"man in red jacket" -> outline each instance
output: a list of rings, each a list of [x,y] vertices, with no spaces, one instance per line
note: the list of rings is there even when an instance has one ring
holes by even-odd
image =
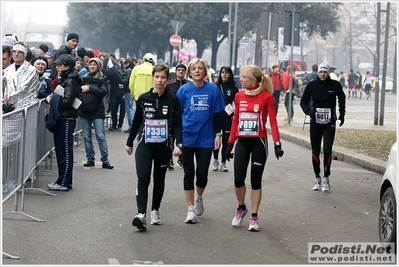
[[[276,113],[277,115],[278,111],[278,108],[280,100],[280,96],[282,87],[282,80],[281,75],[279,71],[279,65],[275,64],[272,68],[272,72],[269,75],[272,81],[273,89],[273,95],[275,103]]]

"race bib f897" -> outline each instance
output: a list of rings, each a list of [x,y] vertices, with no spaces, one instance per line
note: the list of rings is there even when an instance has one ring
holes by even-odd
[[[258,119],[259,117],[257,113],[239,113],[239,131],[238,135],[241,136],[257,136],[259,132],[259,121]]]

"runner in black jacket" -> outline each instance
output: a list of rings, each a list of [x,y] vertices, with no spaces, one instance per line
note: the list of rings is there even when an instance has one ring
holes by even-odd
[[[312,81],[307,85],[303,95],[301,98],[300,105],[304,113],[310,116],[310,138],[312,150],[312,160],[314,172],[316,177],[314,183],[313,190],[319,190],[321,181],[320,174],[320,158],[321,141],[323,137],[324,169],[324,177],[322,183],[322,191],[330,191],[330,186],[329,181],[330,169],[332,158],[332,150],[335,134],[335,125],[337,120],[336,111],[336,102],[338,98],[340,127],[344,124],[345,110],[345,106],[346,96],[339,81],[332,80],[329,76],[329,65],[326,63],[321,63],[318,68],[318,75],[317,79]]]
[[[146,230],[146,212],[148,196],[148,187],[150,183],[151,177],[152,162],[154,162],[153,179],[153,187],[151,215],[151,224],[162,224],[159,215],[159,209],[164,192],[166,171],[172,152],[172,136],[176,139],[177,145],[173,151],[173,156],[179,156],[182,152],[182,117],[179,99],[176,95],[165,90],[165,85],[167,81],[169,73],[169,68],[163,64],[158,64],[153,67],[152,74],[154,82],[154,87],[147,92],[139,96],[132,126],[126,145],[126,151],[130,156],[133,151],[133,141],[137,134],[137,144],[135,150],[136,171],[138,179],[136,198],[138,213],[134,218],[132,224],[141,230]]]

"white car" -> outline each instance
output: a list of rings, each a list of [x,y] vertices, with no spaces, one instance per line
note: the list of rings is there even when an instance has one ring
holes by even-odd
[[[390,77],[386,76],[385,79],[385,91],[388,92],[392,91],[393,89],[393,79]],[[379,89],[381,93],[382,87],[382,80],[383,82],[382,76],[379,76],[378,83],[379,81]]]
[[[381,185],[380,190],[380,200],[379,223],[379,238],[382,243],[389,242],[396,242],[397,224],[397,204],[396,200],[397,192],[397,168],[398,160],[397,155],[398,149],[398,145],[397,141],[392,145],[388,159],[386,170],[383,176]]]

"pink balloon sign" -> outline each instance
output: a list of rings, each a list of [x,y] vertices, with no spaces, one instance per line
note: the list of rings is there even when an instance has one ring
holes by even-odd
[[[196,56],[194,52],[191,52],[189,55],[191,59],[195,58],[195,56]]]
[[[173,50],[172,53],[173,56],[177,56],[178,55],[178,51],[177,50]]]

